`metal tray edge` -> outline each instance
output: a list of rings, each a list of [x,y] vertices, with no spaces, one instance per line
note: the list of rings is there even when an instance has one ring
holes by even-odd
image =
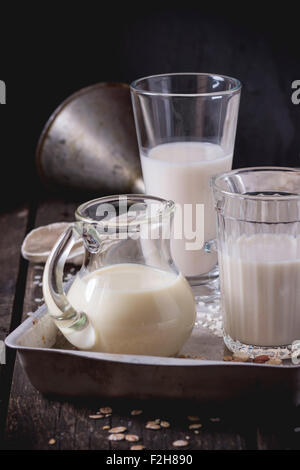
[[[171,358],[155,356],[120,355],[116,354],[100,353],[85,351],[70,350],[50,348],[42,348],[17,345],[17,341],[20,336],[32,326],[32,319],[39,319],[47,314],[47,306],[44,304],[31,315],[5,338],[5,343],[7,347],[20,351],[42,351],[50,353],[57,353],[67,355],[84,357],[90,359],[101,361],[114,362],[147,366],[178,366],[205,367],[217,366],[228,367],[233,367],[278,368],[282,370],[287,370],[300,369],[300,365],[271,365],[246,362],[236,362],[212,360],[207,360],[183,358]]]

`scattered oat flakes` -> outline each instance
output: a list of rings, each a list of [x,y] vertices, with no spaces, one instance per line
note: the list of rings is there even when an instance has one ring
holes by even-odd
[[[187,419],[192,422],[200,421],[198,420],[201,419],[197,416],[187,416]]]
[[[109,427],[111,426],[105,425],[101,428],[104,430],[107,430],[111,428]]]
[[[122,433],[126,431],[127,429],[127,428],[123,426],[120,426],[116,427],[109,429],[109,433],[116,434]]]
[[[132,410],[131,413],[132,416],[137,416],[143,413],[143,410]]]
[[[161,429],[160,423],[159,425],[157,422],[153,421],[149,421],[148,423],[147,421],[146,427],[145,425],[146,429],[157,430]]]
[[[108,438],[111,441],[120,441],[125,439],[125,435],[121,433],[118,433],[114,434],[110,434]]]
[[[99,411],[104,414],[107,414],[112,413],[112,408],[110,407],[101,407]]]
[[[168,428],[170,427],[170,423],[167,421],[161,421],[160,424],[161,427],[164,428]]]
[[[253,360],[254,363],[261,363],[261,364],[266,362],[271,359],[270,358],[268,355],[258,355],[260,356],[256,356]]]
[[[194,434],[198,435],[200,432],[199,430],[194,430]]]
[[[49,445],[54,445],[56,442],[57,441],[53,438],[51,438],[48,442]]]
[[[175,441],[171,444],[175,447],[183,447],[188,445],[188,441],[186,440],[177,440]]]
[[[193,424],[189,425],[189,428],[190,430],[199,429],[202,427],[202,424],[198,423],[197,424]]]
[[[105,416],[101,414],[95,414],[93,415],[89,415],[89,418],[92,419],[101,419]]]
[[[265,362],[267,364],[278,365],[282,364],[282,359],[278,358],[270,358],[269,360]]]
[[[186,441],[187,440],[190,440],[190,436],[185,436]]]
[[[130,450],[141,450],[145,449],[145,446],[143,445],[134,445],[130,447]]]
[[[130,442],[135,442],[139,441],[140,437],[139,439],[139,436],[132,434],[127,434],[126,436],[125,434],[125,439]]]
[[[223,361],[232,361],[233,360],[232,356],[228,355],[224,355],[223,357]]]
[[[105,418],[107,418],[113,415],[110,413],[106,414],[105,413]]]
[[[222,420],[218,417],[213,417],[209,419],[211,420],[209,421],[214,422],[219,422]]]
[[[236,352],[234,353],[233,354],[233,360],[237,362],[247,362],[250,357],[251,356],[247,353],[243,352]]]

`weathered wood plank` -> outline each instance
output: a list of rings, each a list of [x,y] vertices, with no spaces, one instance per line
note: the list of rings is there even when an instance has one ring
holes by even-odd
[[[0,261],[1,265],[0,276],[0,340],[3,340],[7,335],[9,331],[12,310],[20,264],[20,249],[26,230],[29,210],[27,206],[23,206],[9,213],[0,214],[0,230],[1,234],[0,241]]]
[[[274,450],[278,449],[285,450],[300,450],[300,407],[282,410],[281,404],[277,402],[277,409],[267,414],[260,418],[258,425],[257,437],[258,447],[259,450]]]
[[[1,213],[0,218],[0,263],[1,267],[0,274],[0,340],[3,341],[9,332],[17,326],[21,319],[23,299],[27,266],[27,262],[21,259],[20,252],[20,247],[28,226],[29,209],[28,205],[23,205],[9,212]],[[6,364],[0,367],[0,436],[2,436],[4,429],[9,393],[15,357],[14,351],[6,351]]]

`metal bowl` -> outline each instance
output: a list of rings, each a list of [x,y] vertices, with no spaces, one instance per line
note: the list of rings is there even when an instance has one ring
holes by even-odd
[[[73,190],[101,195],[105,194],[139,192],[143,191],[140,162],[131,103],[129,85],[121,83],[99,83],[80,90],[66,99],[53,113],[46,124],[39,140],[36,152],[36,159],[38,172],[43,182],[49,187],[54,189]]]

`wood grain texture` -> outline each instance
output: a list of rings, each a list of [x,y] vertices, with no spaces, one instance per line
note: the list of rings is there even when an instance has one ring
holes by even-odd
[[[27,268],[27,262],[21,258],[20,251],[21,244],[25,235],[28,224],[29,209],[27,205],[23,205],[9,212],[5,212],[0,215],[0,264],[1,268],[0,273],[0,340],[3,341],[9,332],[13,330],[19,323],[21,319],[24,294],[24,290]],[[0,365],[0,442],[4,431],[5,419],[10,388],[15,358],[15,351],[6,351],[6,365]]]

